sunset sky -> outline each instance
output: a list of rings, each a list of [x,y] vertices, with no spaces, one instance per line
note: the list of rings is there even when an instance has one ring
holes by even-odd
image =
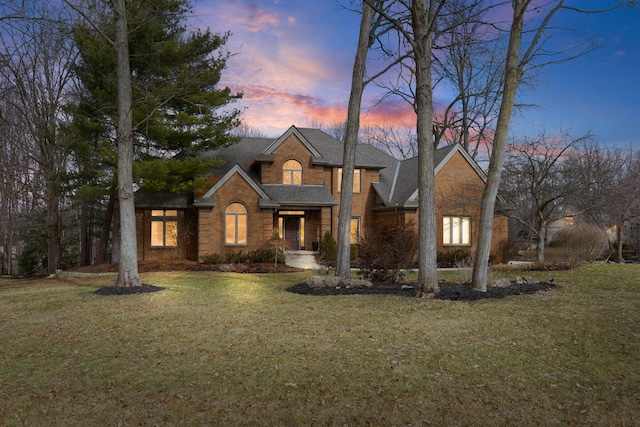
[[[303,127],[319,122],[326,124],[345,120],[359,24],[359,16],[343,7],[349,0],[202,0],[197,3],[193,24],[217,32],[231,31],[232,35],[227,45],[234,55],[223,75],[221,83],[244,93],[244,99],[237,105],[244,110],[242,120],[270,136],[277,136],[292,125]],[[561,17],[574,28],[594,34],[601,48],[571,62],[549,66],[537,78],[535,88],[523,90],[516,101],[540,106],[513,117],[512,133],[516,135],[537,135],[543,129],[550,134],[562,128],[578,138],[590,130],[600,142],[622,146],[640,145],[640,33],[636,30],[640,22],[640,10],[625,10],[605,14],[580,16],[565,14]],[[380,90],[372,86],[365,91],[363,118],[364,123],[412,123],[416,118],[410,106],[402,100],[390,98],[378,105]],[[435,101],[446,101],[446,94],[435,92]],[[599,7],[609,0],[597,1]]]

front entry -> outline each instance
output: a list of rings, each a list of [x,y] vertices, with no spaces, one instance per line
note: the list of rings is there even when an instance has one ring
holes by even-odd
[[[300,217],[292,216],[283,216],[284,224],[284,236],[285,246],[286,250],[300,250]]]
[[[285,250],[290,251],[297,251],[305,248],[305,219],[303,211],[283,211],[278,219],[279,234],[283,238],[285,245]]]

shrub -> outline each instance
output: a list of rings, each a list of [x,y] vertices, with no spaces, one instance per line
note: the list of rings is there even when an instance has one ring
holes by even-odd
[[[602,253],[607,244],[606,236],[603,230],[597,227],[589,225],[579,225],[579,226],[563,229],[559,231],[554,235],[553,246],[564,249],[564,256],[572,263],[583,261],[591,262],[598,258]]]
[[[351,244],[350,247],[350,260],[353,261],[358,259],[359,257],[359,249],[357,244]]]
[[[462,264],[473,264],[473,255],[470,250],[466,249],[458,248],[452,251],[442,252],[437,252],[437,263],[439,267],[456,267]]]
[[[336,261],[337,257],[337,244],[330,232],[326,232],[324,235],[320,244],[319,255],[321,261],[328,262],[332,262]]]
[[[201,257],[201,262],[207,264],[220,264],[224,263],[225,259],[221,254],[215,253],[211,253],[205,255]]]
[[[511,259],[516,258],[518,255],[519,246],[517,240],[513,238],[510,238],[501,242],[499,245],[498,251],[495,255],[495,261],[498,263],[507,263]]]
[[[417,235],[411,223],[407,223],[405,226],[387,227],[370,231],[361,242],[359,249],[360,269],[359,274],[362,278],[379,283],[383,282],[392,283],[400,281],[403,277],[401,270],[412,267],[417,251]]]
[[[224,257],[225,259],[225,263],[232,264],[238,264],[247,262],[249,259],[248,254],[247,254],[242,251],[237,251],[239,252],[227,252]]]
[[[285,264],[286,259],[283,241],[277,234],[274,234],[267,245],[264,247],[248,253],[248,261],[252,263],[274,263]]]

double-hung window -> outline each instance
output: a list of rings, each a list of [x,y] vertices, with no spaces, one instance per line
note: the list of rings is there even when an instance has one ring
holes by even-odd
[[[152,210],[151,219],[151,246],[156,247],[173,247],[177,246],[178,223],[177,220],[177,210]]]
[[[471,218],[462,216],[443,216],[443,245],[471,245]]]

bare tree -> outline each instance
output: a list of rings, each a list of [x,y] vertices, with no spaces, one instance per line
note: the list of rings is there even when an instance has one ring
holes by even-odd
[[[60,204],[62,189],[62,179],[70,149],[70,142],[61,131],[61,124],[66,118],[64,109],[72,76],[71,68],[76,56],[76,52],[61,22],[67,18],[65,9],[49,8],[47,4],[38,2],[26,6],[23,1],[22,19],[5,20],[0,37],[1,46],[4,52],[4,60],[0,67],[0,74],[10,88],[9,95],[4,99],[13,107],[17,120],[25,136],[25,149],[44,178],[44,198],[47,212],[46,219],[46,232],[48,249],[47,272],[52,273],[59,268],[62,254],[60,228]]]
[[[502,81],[501,66],[503,62],[495,39],[501,36],[500,32],[496,33],[486,20],[486,16],[493,8],[480,1],[452,0],[446,4],[440,24],[443,29],[436,42],[434,61],[434,86],[445,85],[453,89],[455,97],[436,114],[434,128],[436,148],[443,140],[450,144],[459,143],[475,158],[483,146],[488,151],[493,132],[491,126],[495,120]]]
[[[615,251],[617,262],[624,262],[622,250],[623,230],[628,223],[640,217],[640,154],[631,150],[627,151],[617,148],[605,148],[595,143],[585,144],[582,150],[572,153],[567,161],[574,172],[574,176],[584,190],[576,195],[572,195],[570,203],[583,212],[583,216],[590,222],[605,230],[615,230],[616,236],[614,248],[613,241],[609,241],[613,253]]]
[[[394,9],[387,11],[381,11],[374,6],[376,10],[388,20],[398,33],[396,50],[389,47],[382,49],[385,54],[395,56],[401,68],[398,72],[398,83],[390,86],[390,94],[398,95],[412,104],[416,113],[416,136],[418,151],[418,233],[419,247],[417,296],[422,297],[438,292],[436,249],[435,180],[433,129],[432,57],[433,39],[436,29],[436,22],[446,1],[442,0],[399,0],[394,3]]]
[[[14,268],[13,257],[16,251],[21,245],[21,237],[35,206],[40,205],[40,192],[33,191],[34,169],[34,164],[25,148],[27,144],[27,135],[22,126],[19,112],[11,104],[0,97],[0,140],[3,148],[0,153],[0,242],[2,263],[0,269],[1,274],[17,274]],[[1,87],[0,93],[8,96],[11,92],[5,87]]]
[[[371,27],[374,14],[374,10],[364,1],[362,7],[362,15],[358,42],[353,69],[352,79],[343,149],[342,175],[340,204],[338,220],[338,229],[336,275],[345,278],[350,278],[350,224],[353,201],[353,183],[355,163],[356,146],[358,141],[358,134],[360,126],[360,113],[362,96],[365,85],[364,79],[367,54],[372,42],[371,33]]]
[[[381,124],[362,127],[361,138],[364,143],[372,145],[381,150],[386,152],[394,157],[401,159],[407,159],[417,156],[418,152],[415,130],[415,124],[410,125],[399,123],[400,124],[383,125]]]
[[[487,177],[487,182],[481,204],[479,235],[473,272],[472,284],[475,290],[486,292],[488,276],[488,264],[491,247],[493,220],[496,200],[501,179],[501,175],[509,128],[517,90],[519,85],[527,75],[531,78],[531,71],[550,64],[569,60],[592,51],[596,47],[591,39],[570,49],[560,52],[555,52],[543,48],[550,37],[548,31],[552,29],[551,20],[561,11],[570,11],[578,13],[592,13],[608,11],[623,5],[636,3],[631,1],[626,1],[606,10],[586,10],[564,4],[565,0],[548,1],[544,5],[532,4],[532,0],[513,0],[511,4],[513,13],[509,33],[509,40],[506,50],[502,95]],[[520,50],[523,37],[525,17],[533,16],[527,23],[533,27],[527,33],[527,46],[522,55]]]
[[[233,134],[239,137],[243,138],[247,137],[248,138],[267,138],[267,135],[262,132],[259,128],[255,127],[243,122],[242,124],[234,129]]]
[[[579,172],[572,168],[573,162],[566,161],[573,150],[577,150],[584,142],[590,140],[590,134],[576,139],[570,137],[565,131],[557,135],[548,136],[544,134],[534,138],[524,138],[509,144],[503,170],[503,178],[500,193],[504,201],[499,206],[500,213],[514,219],[533,235],[536,236],[537,248],[536,259],[539,263],[544,261],[544,251],[549,224],[566,216],[569,208],[574,215],[578,215],[577,207],[570,205],[570,198],[583,194],[585,189],[578,178]]]

